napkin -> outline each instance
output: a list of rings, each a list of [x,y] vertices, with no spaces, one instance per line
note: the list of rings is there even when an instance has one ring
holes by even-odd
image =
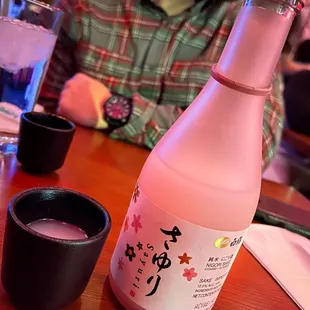
[[[299,307],[304,310],[310,310],[310,240],[304,237],[282,228],[259,224],[252,224],[249,229],[244,241],[244,245],[260,263],[274,278]]]
[[[20,116],[23,111],[19,108],[12,104],[4,102],[0,102],[0,132],[4,132],[12,134],[17,134],[19,129]],[[34,111],[39,112],[43,112],[44,108],[40,105],[36,105],[34,109]]]

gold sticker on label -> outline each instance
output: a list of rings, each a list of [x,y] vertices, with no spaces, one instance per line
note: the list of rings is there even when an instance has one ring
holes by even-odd
[[[218,248],[226,248],[230,243],[230,239],[227,237],[222,237],[218,238],[215,242],[215,247]]]

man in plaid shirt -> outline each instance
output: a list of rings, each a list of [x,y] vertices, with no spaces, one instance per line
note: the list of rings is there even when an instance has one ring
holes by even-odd
[[[130,99],[133,107],[129,118],[123,126],[114,127],[109,132],[111,137],[125,140],[152,148],[160,139],[188,106],[192,103],[210,77],[210,67],[218,61],[243,1],[182,0],[60,0],[58,5],[65,13],[64,23],[41,94],[42,101],[47,105],[59,100],[59,113],[79,124],[100,129],[109,126],[104,115],[104,103],[115,93]],[[264,127],[262,135],[263,151],[263,169],[267,166],[273,157],[280,140],[283,123],[283,115],[280,74],[276,71],[273,82],[273,89],[265,104]]]

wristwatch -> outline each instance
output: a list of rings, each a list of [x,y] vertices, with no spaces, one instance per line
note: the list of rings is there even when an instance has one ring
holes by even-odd
[[[105,121],[107,122],[109,126],[107,131],[109,131],[110,132],[127,124],[129,120],[132,113],[133,108],[133,104],[131,99],[125,96],[113,93],[111,97],[105,102],[103,106],[104,116]]]

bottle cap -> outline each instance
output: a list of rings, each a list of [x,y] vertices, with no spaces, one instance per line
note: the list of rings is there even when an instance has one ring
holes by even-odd
[[[269,0],[267,1],[272,2],[278,5],[279,5],[287,6],[291,8],[296,12],[294,13],[299,13],[303,8],[305,5],[305,0],[301,1],[302,0]],[[244,6],[247,6],[255,4],[257,5],[263,1],[257,0],[245,0],[244,2]]]

